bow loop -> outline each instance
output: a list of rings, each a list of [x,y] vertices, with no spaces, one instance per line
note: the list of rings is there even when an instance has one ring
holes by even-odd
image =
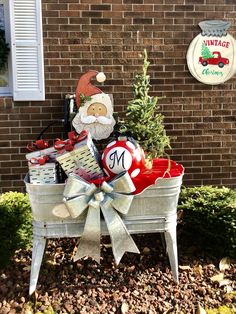
[[[136,188],[135,187],[131,178],[128,173],[129,172],[122,172],[116,176],[109,182],[110,184],[113,188],[115,192],[120,193],[130,194],[130,193],[134,192]]]
[[[67,182],[63,194],[65,198],[72,198],[80,194],[85,194],[89,196],[90,195],[96,190],[96,186],[94,184],[90,184],[84,180],[80,177],[73,174],[72,174],[68,176]]]
[[[88,206],[88,201],[89,203],[90,199],[88,196],[84,195],[80,195],[76,197],[71,199],[64,198],[63,200],[65,204],[68,211],[68,216],[71,216],[72,218],[76,218],[80,216]]]

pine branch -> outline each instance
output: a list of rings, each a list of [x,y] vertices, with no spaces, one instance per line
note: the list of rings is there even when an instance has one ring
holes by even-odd
[[[128,102],[127,110],[126,114],[127,118],[126,127],[130,130],[134,137],[136,139],[147,154],[150,158],[158,157],[164,154],[165,147],[170,147],[169,138],[166,134],[163,123],[164,117],[161,113],[156,112],[159,108],[157,104],[159,99],[158,97],[154,97],[149,95],[150,83],[150,77],[148,74],[148,68],[150,64],[147,57],[147,52],[148,51],[144,50],[144,58],[143,62],[142,73],[137,74],[134,79],[133,88],[134,98]]]

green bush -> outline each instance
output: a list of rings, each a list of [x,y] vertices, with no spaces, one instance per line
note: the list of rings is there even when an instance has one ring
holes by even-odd
[[[179,200],[178,211],[182,210],[182,220],[180,224],[183,230],[183,234],[187,236],[192,243],[196,244],[209,253],[215,256],[229,256],[235,258],[236,256],[236,191],[225,187],[202,186],[200,187],[187,187],[182,189]]]
[[[6,192],[0,196],[0,267],[5,266],[10,260],[14,253],[16,249],[25,248],[30,248],[32,241],[32,218],[30,205],[28,197],[29,196],[22,193],[16,192]]]
[[[235,308],[233,304],[233,307],[229,307],[225,305],[222,306],[218,307],[220,308],[211,309],[207,309],[206,312],[208,314],[234,314],[235,312]]]

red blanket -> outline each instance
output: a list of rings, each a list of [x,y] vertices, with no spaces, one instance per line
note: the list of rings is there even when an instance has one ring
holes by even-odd
[[[182,175],[184,173],[184,169],[182,165],[177,163],[172,160],[157,158],[153,160],[153,165],[152,169],[148,170],[144,170],[140,172],[140,174],[136,177],[132,179],[134,184],[136,188],[134,194],[139,194],[141,193],[150,186],[159,182],[157,182],[159,178],[170,178]]]
[[[184,173],[184,169],[182,165],[177,163],[172,160],[165,159],[159,158],[157,158],[153,160],[153,165],[152,169],[149,170],[145,169],[140,172],[139,175],[132,179],[133,182],[136,188],[136,190],[132,193],[135,194],[139,194],[141,193],[150,186],[157,183],[158,179],[161,178],[170,178],[179,176],[183,174]],[[111,178],[108,177],[104,178],[100,178],[89,182],[96,184],[97,186],[101,185],[103,181],[107,181],[109,182]]]

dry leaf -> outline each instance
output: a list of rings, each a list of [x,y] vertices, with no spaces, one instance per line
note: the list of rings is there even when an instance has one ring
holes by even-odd
[[[191,270],[191,267],[188,265],[182,265],[184,266],[179,265],[179,268],[182,270]]]
[[[194,266],[193,270],[195,274],[196,273],[200,275],[204,274],[203,273],[203,269],[201,265],[197,265],[199,266]]]
[[[111,243],[105,244],[104,242],[103,246],[106,248],[112,248],[112,244]]]
[[[37,301],[39,295],[37,291],[38,290],[35,290],[33,295],[35,300]]]
[[[219,273],[219,274],[213,276],[209,279],[213,282],[219,282],[223,280],[224,276],[224,274],[223,273]]]
[[[122,314],[126,314],[127,313],[129,309],[129,305],[128,304],[124,302],[123,304],[122,302],[121,308],[121,312]]]
[[[228,269],[230,269],[230,259],[227,257],[223,258],[222,258],[219,264],[219,269],[220,271],[224,271]]]
[[[149,255],[151,251],[150,248],[146,247],[144,247],[142,253],[145,255]]]
[[[233,287],[228,285],[226,287],[226,295],[231,293],[232,291],[233,293]]]
[[[206,314],[206,310],[205,312],[204,307],[203,309],[199,303],[197,309],[197,310],[195,314]]]
[[[229,285],[231,284],[231,281],[228,279],[224,279],[220,281],[219,282],[219,287]]]
[[[30,271],[31,269],[31,265],[29,265],[22,268],[24,269],[22,270],[26,271]]]
[[[45,263],[50,266],[54,266],[59,264],[53,259],[55,258],[53,258],[45,260]]]

